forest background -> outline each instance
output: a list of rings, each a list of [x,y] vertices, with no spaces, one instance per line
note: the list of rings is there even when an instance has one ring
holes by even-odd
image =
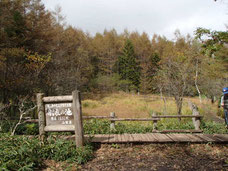
[[[199,28],[195,31],[195,37],[181,35],[180,31],[175,31],[175,40],[168,40],[166,37],[154,34],[151,39],[147,33],[130,32],[125,29],[123,33],[118,34],[115,29],[110,30],[106,30],[102,33],[98,33],[94,36],[79,29],[66,24],[59,7],[54,11],[47,11],[40,0],[2,0],[0,5],[0,100],[2,108],[15,111],[20,107],[21,99],[34,101],[36,92],[43,92],[47,95],[66,95],[77,89],[82,92],[99,93],[122,91],[129,92],[162,94],[174,97],[178,110],[179,115],[181,113],[183,96],[197,96],[210,98],[213,102],[221,96],[221,91],[223,87],[227,86],[228,76],[228,48],[227,44],[228,40],[228,36],[227,32],[217,31],[212,31],[207,29]],[[14,112],[9,112],[8,115],[14,115]]]

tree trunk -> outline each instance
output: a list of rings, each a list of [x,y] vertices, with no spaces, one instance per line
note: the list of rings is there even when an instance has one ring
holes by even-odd
[[[202,103],[201,93],[198,86],[198,81],[197,83],[198,79],[198,58],[197,60],[196,67],[195,80],[195,86],[199,96],[200,103]]]
[[[164,104],[163,113],[166,114],[167,114],[167,110],[166,99],[163,95],[162,90],[162,88],[160,88],[160,92],[161,100],[163,100]]]
[[[175,97],[175,102],[177,107],[177,111],[178,115],[181,115],[182,110],[183,98],[181,97]],[[179,121],[181,121],[181,118],[179,118]]]

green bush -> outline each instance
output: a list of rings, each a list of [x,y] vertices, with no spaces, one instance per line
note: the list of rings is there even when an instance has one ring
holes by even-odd
[[[38,123],[24,123],[26,124],[22,124],[17,127],[16,131],[16,135],[38,135],[39,133],[39,128]]]
[[[90,120],[85,120],[83,123],[84,133],[87,134],[109,134],[110,132],[110,121],[106,120],[92,119]]]
[[[41,166],[42,162],[41,163],[41,158],[39,152],[41,148],[42,145],[39,143],[38,139],[31,139],[24,137],[20,136],[14,137],[10,137],[9,135],[5,134],[1,134],[0,141],[0,170],[32,170],[32,168],[37,168]]]
[[[201,128],[203,131],[203,133],[208,134],[224,134],[228,133],[228,131],[226,127],[225,128],[225,124],[216,123],[209,121],[204,121],[204,119],[201,123]]]
[[[24,123],[20,125],[19,125],[16,130],[15,134],[18,135],[38,135],[39,133],[38,123]],[[4,133],[8,133],[8,132],[12,131],[12,130],[15,126],[18,121],[2,121],[0,127],[1,125],[1,129],[0,132]]]
[[[45,143],[45,144],[41,150],[41,154],[43,158],[58,161],[67,161],[72,163],[73,162],[79,163],[79,164],[87,162],[92,156],[92,147],[89,145],[84,146],[86,147],[80,148],[76,148],[75,142],[74,141],[58,139],[53,138],[49,138]]]
[[[1,121],[0,126],[1,127],[0,132],[5,133],[10,132],[13,127],[14,125],[15,127],[15,122],[10,121],[12,122],[8,121]]]
[[[183,119],[183,117],[180,122],[179,119],[174,118],[172,119],[161,119],[163,120],[159,121],[157,127],[158,125],[158,130],[173,130],[175,129],[180,130],[184,129],[182,130],[187,130],[194,129],[194,126],[191,119],[185,119],[187,118]]]
[[[217,114],[216,112],[217,116],[218,116],[222,118],[224,118],[224,109],[221,107],[217,109]]]
[[[44,160],[49,159],[57,161],[65,161],[71,163],[78,163],[80,164],[85,162],[92,158],[92,147],[89,145],[87,145],[82,148],[76,148],[75,144],[73,141],[50,138],[44,143],[41,143],[37,137],[30,138],[23,136],[10,136],[7,134],[0,134],[0,170],[32,170],[36,169],[41,168]]]
[[[120,122],[116,124],[115,128],[117,129],[112,132],[115,133],[120,134],[127,133],[133,133],[131,134],[138,133],[149,133],[153,131],[153,124],[151,122],[146,124],[142,122]]]

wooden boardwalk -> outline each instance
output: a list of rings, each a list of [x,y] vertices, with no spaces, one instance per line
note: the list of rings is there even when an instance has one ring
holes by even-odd
[[[87,141],[101,143],[176,143],[183,142],[188,143],[186,142],[199,143],[205,143],[209,142],[220,143],[228,143],[228,134],[212,134],[214,135],[206,134],[170,134],[152,133],[149,133],[145,134],[103,134],[89,135],[85,135],[85,138]]]

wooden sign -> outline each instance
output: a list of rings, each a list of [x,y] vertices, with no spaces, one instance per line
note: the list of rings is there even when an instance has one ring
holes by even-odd
[[[37,96],[37,105],[39,120],[39,132],[40,136],[46,135],[45,134],[45,132],[54,131],[56,132],[61,131],[74,131],[75,133],[76,142],[76,146],[83,146],[84,132],[83,134],[82,118],[81,105],[80,92],[76,90],[76,91],[72,92],[72,96],[57,96],[43,97],[43,93],[38,93]]]
[[[57,125],[55,126],[68,125],[73,125],[74,123],[74,119],[72,109],[72,103],[51,103],[49,104],[45,104],[45,110],[46,122],[46,126]]]

